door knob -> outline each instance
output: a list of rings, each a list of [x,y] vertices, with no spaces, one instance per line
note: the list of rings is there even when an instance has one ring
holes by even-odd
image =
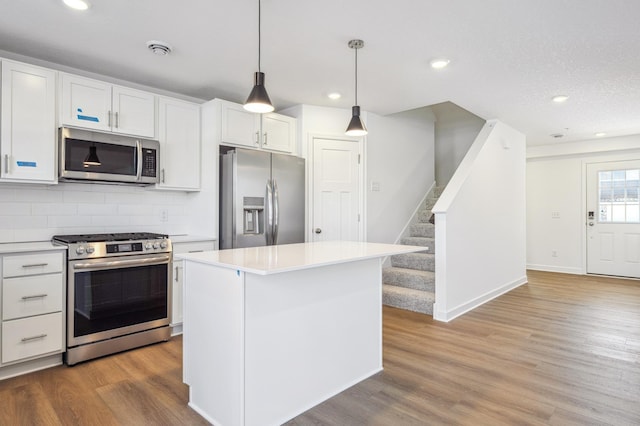
[[[321,228],[316,228],[315,231],[316,234],[320,234],[322,232]]]
[[[594,222],[591,221],[587,224],[592,227],[593,225],[594,227]]]

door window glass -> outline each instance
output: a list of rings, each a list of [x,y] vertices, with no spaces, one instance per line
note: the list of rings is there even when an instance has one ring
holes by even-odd
[[[630,169],[627,170],[600,171],[598,174],[599,214],[598,218],[599,222],[622,223],[640,223],[640,169]]]

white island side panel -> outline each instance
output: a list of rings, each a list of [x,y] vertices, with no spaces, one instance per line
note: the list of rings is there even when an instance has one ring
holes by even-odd
[[[382,370],[382,341],[381,260],[377,258],[271,275],[246,274],[245,339],[245,425],[278,425],[368,377]]]
[[[189,405],[210,422],[217,425],[244,425],[243,378],[244,374],[244,273],[224,268],[217,268],[194,262],[188,262],[185,266],[183,352],[183,368],[184,382],[189,385]]]

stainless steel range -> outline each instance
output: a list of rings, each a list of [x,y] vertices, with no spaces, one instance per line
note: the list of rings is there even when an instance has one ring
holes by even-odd
[[[67,348],[64,360],[68,365],[144,345],[170,339],[169,316],[171,309],[171,277],[172,245],[167,235],[148,233],[117,233],[113,234],[59,235],[53,237],[53,243],[68,246],[67,289]]]

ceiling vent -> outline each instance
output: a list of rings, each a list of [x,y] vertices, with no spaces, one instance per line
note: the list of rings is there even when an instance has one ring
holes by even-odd
[[[162,56],[167,55],[172,51],[171,47],[166,43],[161,41],[153,40],[147,42],[147,46],[154,54]]]

